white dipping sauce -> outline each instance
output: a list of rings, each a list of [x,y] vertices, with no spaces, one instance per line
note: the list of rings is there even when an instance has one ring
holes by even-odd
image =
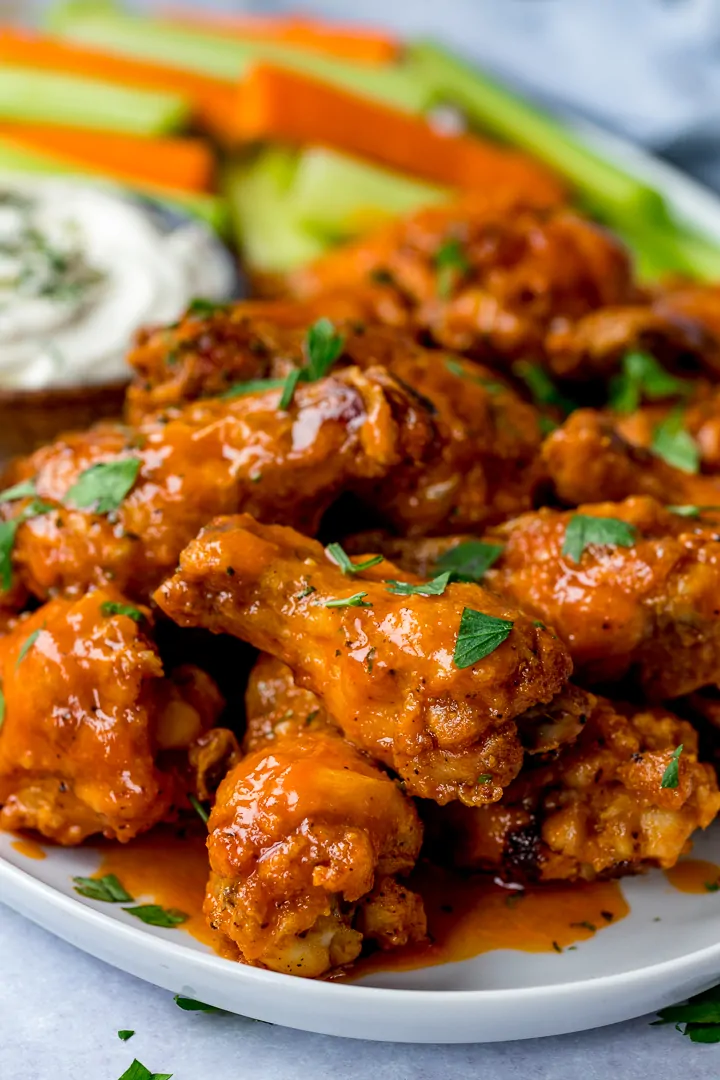
[[[35,389],[111,381],[130,377],[125,357],[139,326],[173,322],[180,317],[193,297],[224,300],[233,292],[234,272],[230,256],[206,225],[175,219],[170,227],[138,201],[107,190],[67,180],[28,180],[0,182],[0,388]]]

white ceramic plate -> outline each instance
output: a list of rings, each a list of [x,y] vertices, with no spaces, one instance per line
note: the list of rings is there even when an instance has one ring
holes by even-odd
[[[98,855],[90,849],[48,849],[45,861],[33,861],[12,849],[12,837],[0,834],[0,899],[45,928],[106,962],[165,988],[250,1017],[314,1032],[367,1039],[415,1042],[468,1042],[499,1041],[565,1033],[622,1021],[674,1003],[715,983],[720,977],[720,892],[689,895],[673,890],[659,871],[621,884],[632,913],[561,955],[497,950],[466,961],[412,971],[379,973],[353,984],[313,982],[239,965],[215,956],[184,932],[147,927],[112,905],[96,903],[74,894],[71,877],[96,871]],[[671,168],[596,129],[585,129],[589,141],[664,192],[682,218],[720,240],[720,200]],[[720,823],[697,841],[693,856],[720,863]]]

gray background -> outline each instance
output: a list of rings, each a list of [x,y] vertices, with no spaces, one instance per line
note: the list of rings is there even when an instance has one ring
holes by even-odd
[[[63,944],[0,905],[0,1080],[117,1080],[135,1055],[152,1070],[173,1073],[176,1080],[456,1080],[606,1080],[720,1079],[720,1047],[694,1046],[671,1028],[649,1028],[649,1018],[573,1036],[487,1046],[417,1047],[354,1042],[309,1035],[236,1018],[180,1012],[167,993],[106,966]],[[581,112],[633,136],[720,188],[720,0],[442,0],[431,5],[427,0],[356,0],[352,3],[319,0],[303,4],[304,9],[388,23],[412,33],[438,33],[561,110]],[[29,0],[0,0],[0,16],[30,12]],[[124,1045],[115,1036],[119,1028],[136,1029],[136,1037]],[[294,5],[271,1],[247,7],[277,11]],[[228,10],[244,5],[219,0],[214,6]]]

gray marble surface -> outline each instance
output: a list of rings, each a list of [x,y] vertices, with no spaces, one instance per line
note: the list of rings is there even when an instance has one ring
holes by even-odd
[[[136,1056],[153,1071],[172,1073],[176,1080],[476,1080],[678,1080],[719,1080],[720,1047],[694,1046],[671,1028],[651,1028],[647,1018],[609,1028],[556,1038],[482,1046],[416,1046],[364,1043],[310,1035],[233,1017],[183,1013],[169,994],[100,963],[45,933],[0,904],[0,1080],[117,1080]],[[438,5],[397,0],[359,0],[351,5],[334,0],[320,0],[302,6],[392,22],[417,32],[438,31],[521,82],[570,107],[578,107],[674,156],[699,174],[720,182],[717,166],[720,12],[718,0],[446,0]],[[12,8],[25,15],[35,0],[0,0],[3,16]],[[116,1032],[123,1027],[138,1032],[128,1043],[119,1042]],[[293,6],[279,0],[245,6],[268,8]],[[218,7],[241,7],[232,0],[218,0]]]

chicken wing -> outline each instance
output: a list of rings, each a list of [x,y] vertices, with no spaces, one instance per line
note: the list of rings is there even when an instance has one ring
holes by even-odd
[[[172,815],[195,785],[188,773],[188,749],[209,732],[224,704],[212,680],[198,668],[183,667],[168,678],[150,634],[149,611],[132,607],[117,590],[105,587],[77,599],[57,598],[19,621],[0,642],[0,658],[4,711],[0,735],[0,829],[29,828],[61,844],[76,844],[96,832],[123,842]]]
[[[245,515],[215,521],[182,554],[179,572],[155,594],[159,606],[181,626],[195,625],[236,635],[290,665],[300,686],[314,691],[351,741],[400,774],[409,793],[444,802],[457,798],[474,805],[496,800],[521,767],[524,743],[535,752],[544,749],[576,734],[578,721],[548,724],[543,707],[562,691],[571,668],[567,653],[555,636],[501,598],[472,584],[448,585],[440,596],[398,595],[386,581],[403,575],[389,563],[346,576],[319,544],[288,528],[263,526]],[[490,639],[471,656],[454,659],[462,619],[464,628],[477,623],[480,638],[488,631]]]
[[[217,399],[194,403],[166,423],[155,417],[135,431],[111,424],[66,437],[18,463],[9,473],[8,483],[31,481],[37,497],[4,502],[0,509],[5,518],[18,522],[13,554],[17,579],[38,597],[110,580],[129,595],[142,599],[176,566],[179,552],[215,514],[246,509],[260,518],[291,523],[314,532],[324,511],[341,491],[382,478],[396,468],[412,467],[432,441],[434,430],[426,407],[381,368],[362,373],[352,368],[311,384],[300,384],[288,409],[279,408],[280,389],[227,400]]]
[[[424,937],[426,929],[422,901],[397,878],[413,869],[423,834],[413,802],[373,762],[346,742],[313,693],[295,686],[291,670],[275,659],[261,655],[250,679],[247,692],[248,756],[222,783],[210,822],[209,850],[212,869],[205,908],[210,923],[234,943],[242,961],[312,978],[354,960],[366,941],[386,950]]]
[[[479,527],[532,508],[545,477],[540,458],[541,428],[539,413],[491,371],[468,360],[422,348],[407,335],[394,329],[345,320],[334,325],[343,347],[335,366],[353,365],[365,371],[380,365],[419,395],[432,411],[436,440],[417,467],[392,476],[364,493],[366,501],[398,531],[419,534],[448,528]],[[136,354],[133,361],[143,372],[130,391],[131,414],[142,414],[148,394],[156,408],[161,401],[176,406],[201,397],[227,392],[228,386],[258,379],[284,379],[292,369],[307,366],[309,320],[305,307],[285,305],[295,316],[295,325],[281,305],[246,303],[209,315],[203,324],[193,317],[168,332],[157,331]],[[278,323],[269,320],[276,306],[281,310]]]
[[[592,687],[630,677],[653,702],[681,696],[705,685],[720,683],[720,536],[717,515],[694,519],[675,514],[646,496],[620,502],[579,506],[577,514],[545,508],[495,528],[486,538],[504,546],[503,556],[486,575],[486,582],[550,625],[567,645],[573,658],[575,678]],[[590,540],[581,552],[567,552],[569,525],[591,518],[611,519],[611,525],[621,528],[620,542]]]
[[[545,336],[605,305],[632,304],[641,301],[632,279],[630,259],[620,243],[601,228],[567,209],[511,208],[464,202],[423,209],[376,234],[344,247],[293,273],[287,286],[292,294],[306,299],[346,291],[374,296],[375,319],[393,325],[410,325],[430,334],[442,346],[466,352],[493,365],[505,366],[514,359],[546,356]]]
[[[599,698],[589,709],[586,724],[576,743],[555,757],[532,759],[505,793],[501,802],[483,808],[468,808],[457,804],[434,811],[435,846],[460,867],[491,871],[515,882],[573,880],[626,875],[654,866],[670,868],[686,850],[693,831],[709,826],[720,809],[720,796],[713,768],[697,760],[697,735],[690,725],[663,709],[630,710]],[[665,775],[677,756],[677,781]]]

